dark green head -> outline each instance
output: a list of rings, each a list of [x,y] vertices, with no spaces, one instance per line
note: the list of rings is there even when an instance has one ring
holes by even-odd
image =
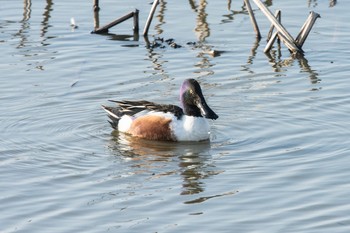
[[[180,90],[180,100],[183,106],[184,113],[187,115],[197,117],[203,117],[214,120],[218,118],[218,116],[207,104],[202,93],[201,87],[200,86],[198,82],[194,79],[186,79],[183,83]]]

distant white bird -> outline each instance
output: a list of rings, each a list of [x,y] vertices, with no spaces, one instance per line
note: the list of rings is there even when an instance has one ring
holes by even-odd
[[[74,18],[73,17],[70,19],[71,27],[74,29],[78,28],[78,25],[76,23]]]

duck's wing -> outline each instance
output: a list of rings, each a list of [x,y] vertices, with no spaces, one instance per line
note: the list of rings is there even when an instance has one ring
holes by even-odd
[[[118,111],[118,116],[126,114],[127,115],[134,115],[144,110],[145,110],[168,113],[167,112],[174,114],[177,118],[181,118],[181,116],[185,114],[184,113],[182,108],[178,106],[169,104],[170,105],[164,104],[157,104],[153,102],[143,100],[139,101],[130,101],[126,100],[120,101],[110,100],[110,101],[118,104],[120,106],[115,109]]]

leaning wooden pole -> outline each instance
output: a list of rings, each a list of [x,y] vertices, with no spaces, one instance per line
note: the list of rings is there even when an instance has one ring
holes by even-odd
[[[267,41],[269,41],[273,33],[274,27],[274,25],[271,25],[267,36]],[[280,10],[276,10],[275,12],[275,16],[279,23],[281,23],[281,12]]]
[[[159,2],[159,0],[154,0],[152,7],[147,20],[145,26],[143,33],[144,36],[147,36],[148,35],[148,31],[153,17],[154,13]]]
[[[266,46],[264,50],[264,53],[266,53],[270,51],[275,41],[278,36],[278,32],[274,32],[274,33],[271,37]]]
[[[289,34],[287,30],[280,24],[276,18],[268,8],[259,0],[253,0],[255,3],[261,10],[270,21],[280,33],[284,35],[288,40],[293,41],[294,41],[293,37]]]
[[[108,33],[109,28],[110,28],[118,24],[123,22],[128,19],[134,16],[135,13],[133,12],[131,12],[126,15],[122,17],[117,19],[106,25],[93,31],[92,33],[100,34],[103,33]]]
[[[295,53],[298,52],[302,53],[302,50],[298,47],[295,45],[294,40],[293,38],[283,26],[283,25],[278,22],[278,21],[267,7],[259,0],[253,0],[255,3],[261,10],[270,21],[276,29],[280,34],[281,39],[288,48],[289,49],[293,52]]]
[[[267,39],[267,43],[268,42],[264,50],[265,53],[269,52],[271,49],[274,43],[278,36],[278,32],[273,33],[273,31],[275,27],[272,24],[268,33]],[[275,16],[279,23],[281,23],[281,11],[276,9]]]
[[[251,6],[249,0],[244,0],[246,7],[250,17],[251,22],[252,22],[254,30],[256,34],[256,37],[259,41],[261,38],[261,34],[257,23]]]
[[[284,43],[288,48],[291,51],[296,54],[297,53],[303,54],[303,51],[298,47],[296,45],[294,42],[295,41],[291,41],[285,37],[286,36],[280,33],[278,33],[278,36]]]
[[[305,41],[309,34],[317,18],[321,17],[320,16],[319,14],[312,11],[311,11],[308,18],[302,27],[295,41],[296,44],[301,48],[305,42]]]

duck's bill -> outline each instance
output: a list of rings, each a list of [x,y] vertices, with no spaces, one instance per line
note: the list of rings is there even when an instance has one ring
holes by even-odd
[[[202,115],[206,118],[215,120],[219,117],[218,116],[207,104],[204,99],[202,100],[197,102],[197,106],[200,110]]]

